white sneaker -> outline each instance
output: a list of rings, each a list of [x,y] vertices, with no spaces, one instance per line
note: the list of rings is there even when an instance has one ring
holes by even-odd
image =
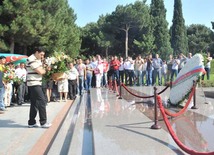
[[[35,124],[33,125],[28,125],[28,128],[37,128],[41,126],[39,124]]]
[[[43,128],[48,128],[52,126],[52,124],[50,123],[46,123],[40,126]]]

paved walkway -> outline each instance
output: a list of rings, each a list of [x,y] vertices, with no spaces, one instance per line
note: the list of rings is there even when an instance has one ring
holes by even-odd
[[[22,106],[16,106],[8,109],[4,114],[0,114],[0,135],[1,139],[0,144],[0,155],[6,155],[45,154],[56,155],[60,154],[79,155],[83,154],[88,155],[92,154],[103,155],[117,154],[118,155],[140,155],[144,154],[155,155],[164,155],[185,154],[175,143],[169,134],[160,116],[158,124],[163,127],[158,130],[153,130],[149,128],[154,124],[153,119],[154,115],[153,106],[153,99],[142,100],[129,95],[123,88],[122,99],[118,99],[116,94],[106,89],[92,89],[90,94],[85,93],[82,97],[77,97],[76,101],[61,102],[51,102],[47,107],[48,119],[53,125],[50,129],[34,128],[28,128],[27,124],[29,108],[29,103]],[[212,134],[214,130],[214,98],[206,98],[207,105],[201,88],[197,88],[197,103],[198,109],[194,110],[190,109],[182,116],[170,120],[176,133],[181,141],[186,145],[192,149],[207,152],[214,151],[214,135]],[[134,93],[152,95],[153,91],[153,87],[132,87],[130,88]],[[170,90],[162,94],[163,100],[167,99]],[[214,88],[204,88],[204,92],[212,92]],[[158,87],[159,91],[164,87]]]

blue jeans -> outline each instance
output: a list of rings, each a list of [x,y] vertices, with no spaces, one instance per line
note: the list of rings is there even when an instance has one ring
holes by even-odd
[[[210,78],[210,68],[205,68],[206,73],[207,77],[207,80],[211,79]]]
[[[146,77],[147,81],[147,86],[153,85],[152,84],[152,72],[154,71],[150,70],[148,70],[146,71],[146,75],[147,79]]]
[[[85,87],[86,91],[90,90],[91,88],[92,74],[87,74],[86,77],[85,83]]]
[[[147,77],[144,83],[144,77],[146,77],[146,71],[142,71],[142,85],[146,85],[147,83]]]
[[[171,77],[171,81],[175,80],[174,79],[174,74],[176,79],[178,72],[178,70],[174,69],[172,69],[172,70]]]
[[[161,70],[159,67],[158,69],[154,69],[153,72],[154,77],[153,86],[156,82],[156,79],[158,75],[158,84],[161,85]]]
[[[118,86],[119,84],[119,70],[114,70],[113,73],[112,79],[113,81],[116,80]]]
[[[3,87],[0,87],[0,110],[5,110],[4,97],[5,89],[4,85]]]
[[[107,78],[107,72],[104,72],[103,74],[101,84],[102,82],[101,86],[107,86],[108,81]]]
[[[84,88],[84,76],[79,76],[79,86],[78,84],[79,88],[79,95],[82,95],[82,91]]]
[[[137,85],[142,85],[142,71],[138,70],[136,70],[135,73],[135,75],[137,79]]]

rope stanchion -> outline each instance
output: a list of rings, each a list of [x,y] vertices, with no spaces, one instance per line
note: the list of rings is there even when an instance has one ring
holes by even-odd
[[[120,81],[120,85],[119,98],[117,99],[122,99],[122,83]]]
[[[194,155],[214,155],[214,152],[199,152],[191,149],[184,145],[178,138],[172,128],[164,111],[164,109],[161,98],[158,94],[157,98],[157,102],[160,108],[161,113],[163,117],[164,121],[169,132],[176,144],[184,151],[189,154]]]
[[[170,112],[166,109],[164,109],[165,113],[169,116],[175,117],[179,116],[185,112],[188,107],[190,103],[194,93],[195,93],[195,87],[194,85],[190,94],[187,102],[182,110],[181,110],[177,113],[172,113]]]
[[[158,88],[154,87],[154,99],[155,103],[154,112],[154,122],[155,124],[151,126],[151,129],[161,129],[161,125],[160,127],[157,122],[158,122],[157,115],[157,89]]]
[[[147,99],[145,98],[150,98],[154,97],[154,95],[148,96],[140,96],[133,93],[122,83],[122,85],[125,89],[127,91],[132,95],[139,98],[142,98]],[[163,93],[168,87],[169,89],[169,85],[167,85],[163,90],[156,94],[158,94],[159,95]]]
[[[196,106],[196,92],[195,90],[193,97],[193,107],[192,105],[191,109],[198,109]],[[196,89],[197,81],[193,81],[193,84]]]

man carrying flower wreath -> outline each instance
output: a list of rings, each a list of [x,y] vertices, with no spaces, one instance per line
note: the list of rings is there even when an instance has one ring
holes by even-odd
[[[52,125],[49,123],[47,123],[47,119],[46,108],[47,101],[45,97],[45,95],[42,90],[42,77],[46,72],[42,65],[41,59],[44,57],[45,53],[43,48],[39,47],[40,48],[35,49],[35,53],[28,57],[27,61],[27,65],[26,65],[28,73],[27,76],[27,85],[30,91],[30,100],[31,104],[30,107],[30,111],[28,123],[28,127],[31,128],[35,127],[39,127],[39,125],[37,124],[35,119],[37,114],[37,111],[39,111],[40,123],[42,128],[48,128]]]

